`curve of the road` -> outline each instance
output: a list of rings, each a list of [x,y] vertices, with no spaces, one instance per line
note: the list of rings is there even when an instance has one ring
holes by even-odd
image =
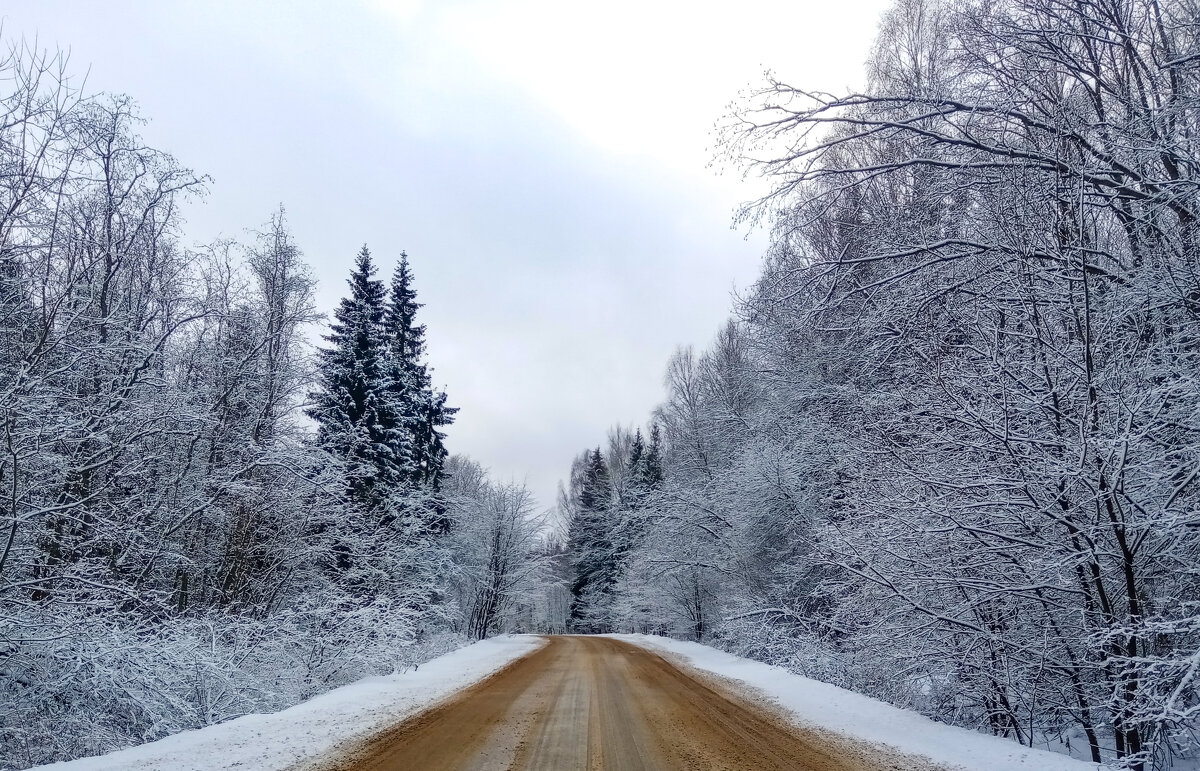
[[[716,682],[698,677],[648,650],[621,641],[603,637],[565,636],[548,638],[548,644],[474,686],[376,736],[355,749],[316,766],[323,771],[642,771],[696,770],[887,771],[916,768],[908,761],[854,748],[852,744],[830,740],[830,736],[798,728]]]

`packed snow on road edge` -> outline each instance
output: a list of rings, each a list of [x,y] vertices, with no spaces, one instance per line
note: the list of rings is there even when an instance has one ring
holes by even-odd
[[[484,678],[544,644],[542,637],[516,635],[493,638],[464,647],[402,673],[360,680],[277,713],[249,715],[217,725],[173,735],[154,742],[100,756],[41,766],[33,771],[220,771],[229,769],[270,771],[287,768],[298,762],[325,755],[339,746],[379,731]]]
[[[848,690],[800,676],[781,668],[735,656],[701,644],[648,635],[610,635],[649,649],[678,655],[694,668],[744,683],[764,693],[792,713],[798,723],[818,727],[868,742],[887,745],[904,753],[924,756],[940,764],[969,771],[1095,771],[1100,767],[1093,763],[1073,759],[1061,754],[1025,747],[1012,741],[936,722],[910,710],[904,710]]]

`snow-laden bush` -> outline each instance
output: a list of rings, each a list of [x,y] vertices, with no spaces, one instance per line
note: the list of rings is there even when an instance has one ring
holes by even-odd
[[[382,600],[341,615],[310,607],[263,620],[218,614],[172,620],[170,624],[147,624],[125,614],[111,613],[81,622],[72,619],[52,620],[38,627],[38,639],[17,640],[11,629],[0,629],[0,639],[10,640],[4,676],[18,688],[0,702],[0,768],[20,768],[56,760],[96,754],[229,720],[245,714],[277,711],[317,694],[367,676],[388,674],[423,662],[463,644],[463,636],[445,631],[420,632],[422,620]]]

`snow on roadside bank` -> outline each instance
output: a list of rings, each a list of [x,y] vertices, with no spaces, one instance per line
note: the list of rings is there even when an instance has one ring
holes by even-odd
[[[326,754],[340,744],[370,735],[484,678],[544,644],[540,637],[518,635],[497,637],[458,649],[403,673],[360,680],[277,713],[249,715],[217,725],[173,735],[154,742],[100,756],[41,766],[31,771],[223,771],[228,769],[266,771],[285,769],[301,761]]]
[[[655,651],[678,655],[694,668],[744,683],[764,693],[791,712],[798,722],[869,742],[887,745],[904,753],[924,756],[940,764],[968,771],[1096,771],[1099,766],[1059,754],[1022,746],[1012,741],[936,722],[923,716],[841,688],[794,674],[784,669],[739,657],[700,644],[647,635],[609,635]]]

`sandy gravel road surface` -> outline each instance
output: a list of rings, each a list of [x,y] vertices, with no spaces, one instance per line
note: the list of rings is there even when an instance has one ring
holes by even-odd
[[[352,749],[307,769],[326,771],[601,771],[757,771],[933,771],[917,759],[896,756],[828,734],[796,728],[749,695],[637,646],[605,637],[550,637],[547,645],[472,687]]]

